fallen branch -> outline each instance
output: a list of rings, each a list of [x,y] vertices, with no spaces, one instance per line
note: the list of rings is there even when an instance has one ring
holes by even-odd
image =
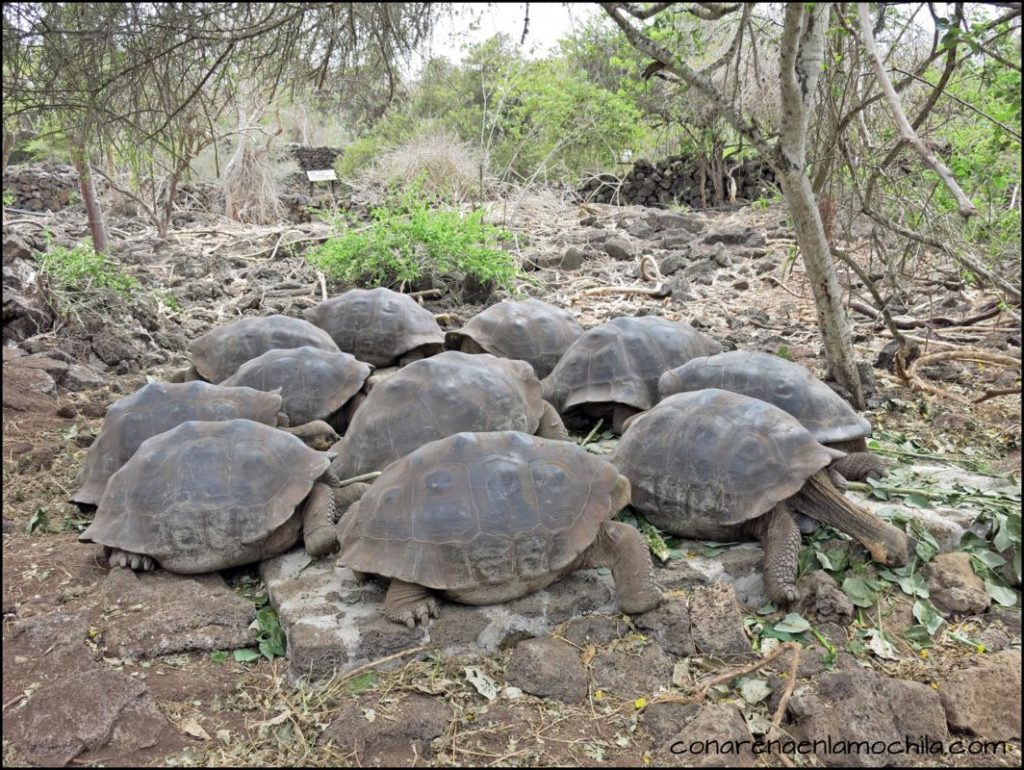
[[[979,404],[989,399],[1005,395],[1018,395],[1022,393],[1022,389],[1019,387],[1014,388],[996,389],[986,391],[982,396],[972,402],[974,404]]]
[[[658,696],[646,704],[647,708],[656,703],[675,702],[684,703],[702,701],[712,687],[760,669],[776,659],[789,650],[799,651],[800,645],[795,642],[786,642],[767,656],[745,666],[713,676],[705,680],[699,691],[690,695],[668,695]]]
[[[324,301],[328,299],[328,293],[326,285],[326,281],[324,273],[318,270],[316,274],[321,289],[322,299]]]
[[[605,286],[596,288],[583,290],[573,298],[573,300],[582,296],[593,296],[613,294],[630,295],[644,295],[659,298],[664,298],[671,292],[666,292],[665,288],[661,286],[654,288]]]
[[[927,382],[917,372],[922,366],[952,360],[968,362],[988,363],[1006,366],[1017,369],[1021,369],[1021,360],[1010,356],[977,349],[963,348],[956,350],[939,352],[922,356],[911,363],[906,372],[909,383],[917,390],[948,398],[963,403],[969,402],[966,398],[953,393]]]

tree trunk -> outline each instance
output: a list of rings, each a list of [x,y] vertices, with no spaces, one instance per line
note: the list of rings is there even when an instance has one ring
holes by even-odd
[[[79,175],[80,189],[82,199],[86,209],[88,223],[92,239],[94,252],[107,255],[109,246],[108,238],[97,196],[89,162],[80,150],[72,152],[72,162]]]
[[[829,370],[837,382],[847,390],[855,407],[862,410],[866,406],[853,349],[852,339],[842,303],[842,295],[827,239],[811,185],[806,173],[806,150],[809,122],[814,110],[817,84],[824,58],[825,31],[829,22],[830,5],[790,3],[785,8],[783,35],[780,44],[780,86],[781,110],[780,133],[774,163],[793,222],[797,239],[814,297]]]
[[[802,171],[792,170],[781,175],[780,179],[789,212],[793,220],[797,239],[814,298],[829,369],[832,375],[850,394],[854,406],[858,409],[865,409],[863,392],[853,350],[851,333],[846,319],[839,282],[809,180]]]

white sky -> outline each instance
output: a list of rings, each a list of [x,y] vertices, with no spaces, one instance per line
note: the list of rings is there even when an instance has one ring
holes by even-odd
[[[522,36],[526,3],[515,2],[461,3],[456,5],[456,11],[452,18],[442,20],[435,31],[432,46],[434,55],[442,55],[458,63],[463,58],[465,45],[483,42],[499,32],[506,32],[517,45]],[[529,4],[529,26],[524,49],[527,54],[536,57],[543,56],[556,44],[557,40],[571,32],[575,24],[603,12],[596,3],[577,3],[533,2]]]

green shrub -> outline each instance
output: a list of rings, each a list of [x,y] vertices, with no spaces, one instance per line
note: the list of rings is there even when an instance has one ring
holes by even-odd
[[[483,211],[479,210],[463,215],[455,210],[431,207],[430,200],[422,193],[422,182],[418,181],[401,193],[391,192],[383,204],[371,211],[372,224],[366,229],[348,229],[327,241],[307,257],[310,263],[329,277],[341,281],[389,284],[414,281],[427,275],[446,275],[461,279],[471,276],[509,288],[519,271],[513,256],[497,247],[497,241],[508,234],[483,222]]]
[[[138,280],[124,272],[123,268],[85,244],[81,244],[73,248],[51,245],[46,252],[35,256],[41,271],[48,279],[49,289],[57,310],[66,315],[109,292],[114,292],[127,300],[142,289]]]

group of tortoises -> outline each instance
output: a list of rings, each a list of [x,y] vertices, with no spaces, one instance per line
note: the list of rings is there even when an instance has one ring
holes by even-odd
[[[870,425],[806,369],[775,356],[748,352],[721,353],[719,343],[685,323],[654,317],[619,317],[585,332],[568,312],[536,300],[496,303],[446,337],[429,311],[404,294],[355,288],[307,310],[305,320],[278,315],[246,319],[214,329],[192,343],[190,367],[165,382],[153,382],[109,407],[101,434],[88,453],[73,502],[98,509],[81,540],[102,543],[112,565],[190,573],[213,571],[273,557],[302,542],[314,558],[330,554],[359,574],[390,577],[383,614],[410,627],[437,613],[434,591],[464,603],[499,603],[541,589],[571,570],[602,565],[612,570],[619,605],[624,612],[643,613],[661,601],[646,543],[635,528],[611,519],[629,503],[668,533],[699,538],[758,537],[765,547],[765,587],[772,601],[795,600],[796,556],[804,524],[823,521],[859,539],[878,561],[898,565],[908,558],[904,533],[850,503],[835,485],[884,471],[863,442]],[[622,437],[609,462],[570,440],[563,419],[572,427],[604,418]]]

